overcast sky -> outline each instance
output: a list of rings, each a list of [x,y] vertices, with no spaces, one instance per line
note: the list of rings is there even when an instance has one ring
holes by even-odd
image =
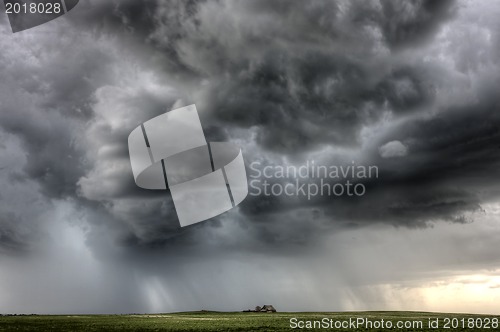
[[[13,34],[5,13],[0,16],[0,313],[131,313],[197,310],[240,310],[271,303],[280,311],[333,310],[413,310],[500,313],[500,61],[500,1],[266,1],[117,1],[82,0],[71,12],[39,27]],[[373,164],[379,168],[379,178],[363,181],[367,193],[361,197],[320,197],[250,196],[236,208],[210,220],[181,229],[169,191],[143,190],[134,184],[126,138],[140,124],[168,110],[195,103],[208,141],[229,141],[241,147],[250,176],[250,164],[298,166],[312,160],[323,165]]]

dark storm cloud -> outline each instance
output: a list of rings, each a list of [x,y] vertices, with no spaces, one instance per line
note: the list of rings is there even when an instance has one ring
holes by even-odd
[[[234,125],[244,128],[257,127],[257,141],[265,148],[283,153],[295,153],[324,144],[357,146],[360,128],[379,119],[386,104],[395,111],[408,112],[433,101],[432,81],[425,75],[425,68],[395,60],[391,53],[403,38],[407,46],[416,45],[417,41],[431,37],[453,8],[453,1],[444,1],[438,5],[423,1],[370,3],[362,2],[271,2],[251,1],[247,2],[201,3],[192,16],[182,15],[183,21],[173,20],[168,6],[159,11],[155,18],[161,25],[150,37],[153,43],[174,49],[181,65],[199,75],[191,75],[195,81],[205,77],[207,85],[200,87],[207,107],[222,125]],[[180,38],[171,38],[168,32],[174,30]]]
[[[361,198],[344,197],[326,198],[315,198],[312,202],[303,196],[299,205],[296,201],[280,197],[250,197],[247,204],[243,204],[242,211],[249,215],[264,215],[315,206],[333,223],[355,223],[359,225],[375,222],[391,223],[397,226],[421,227],[438,220],[461,222],[474,221],[467,213],[481,211],[481,201],[486,203],[499,197],[500,159],[500,121],[498,106],[500,101],[493,89],[495,84],[491,82],[491,88],[485,88],[477,101],[465,106],[454,107],[441,111],[437,116],[418,119],[410,119],[395,126],[369,146],[364,156],[371,155],[370,162],[379,167],[379,178],[366,181],[358,179],[357,183],[364,183],[367,189],[367,194]],[[409,150],[408,155],[395,158],[381,158],[376,148],[386,142],[394,140],[405,143]],[[279,179],[271,179],[270,183],[284,183]],[[339,162],[332,157],[331,165]]]
[[[452,18],[456,6],[453,1],[431,2],[426,1],[404,2],[385,1],[378,4],[362,2],[269,2],[229,2],[152,3],[139,8],[127,3],[116,4],[111,15],[95,15],[97,27],[106,33],[116,33],[145,39],[151,50],[167,55],[175,65],[161,69],[182,74],[188,102],[201,102],[211,116],[201,114],[206,125],[221,138],[230,137],[236,128],[254,129],[257,146],[278,155],[306,154],[325,146],[343,146],[357,149],[361,144],[360,131],[378,122],[388,111],[397,117],[415,115],[433,106],[437,94],[434,68],[399,53],[420,47],[433,38],[443,23]],[[375,154],[378,148],[374,146],[367,152],[373,163],[380,164],[382,178],[367,184],[371,192],[362,200],[341,199],[320,199],[316,202],[294,201],[281,197],[249,197],[240,207],[247,221],[260,226],[265,219],[268,227],[256,226],[262,238],[273,237],[275,233],[292,239],[294,231],[283,232],[283,228],[294,229],[279,217],[286,212],[316,207],[325,224],[346,223],[386,222],[397,225],[421,226],[432,220],[444,219],[455,221],[463,220],[462,212],[479,210],[479,198],[467,188],[456,190],[437,175],[428,179],[427,150],[419,156],[392,160],[382,160]],[[164,234],[167,241],[171,238],[170,232],[162,231],[161,222],[157,228],[158,207],[166,203],[170,208],[161,212],[161,218],[175,224],[175,213],[161,196],[138,214],[134,207],[118,214],[135,228],[126,243],[158,243]],[[89,198],[107,201],[113,208],[121,204],[116,201],[140,192],[130,179],[125,180],[129,169],[125,168],[118,181],[123,184],[105,196]],[[126,148],[122,143],[118,159],[127,162]],[[257,151],[246,151],[247,162],[261,153]],[[130,128],[126,128],[119,135],[123,141]],[[445,173],[448,160],[444,160],[442,167]],[[432,138],[440,131],[426,134]],[[293,216],[286,219],[295,224]],[[143,193],[151,199],[154,194]],[[217,225],[216,220],[208,225]]]
[[[3,220],[0,221],[0,253],[5,253],[9,254],[13,252],[14,253],[23,252],[28,245],[29,245],[30,239],[23,238],[22,234],[12,226],[19,222],[19,220],[14,214],[8,213],[3,215]]]
[[[125,138],[137,125],[171,108],[178,99],[199,104],[203,124],[209,141],[237,138],[242,130],[251,130],[257,147],[244,150],[247,163],[262,155],[277,159],[281,156],[304,158],[310,153],[329,146],[357,150],[363,145],[361,131],[379,123],[388,112],[397,120],[409,117],[406,126],[416,126],[412,119],[436,104],[435,68],[406,54],[425,46],[453,16],[456,5],[453,1],[311,2],[267,1],[203,2],[112,1],[107,3],[85,2],[67,16],[67,20],[102,40],[100,45],[84,44],[81,51],[69,42],[58,46],[65,54],[34,70],[35,82],[27,79],[26,70],[11,71],[18,89],[41,96],[26,112],[40,114],[41,120],[24,122],[25,116],[16,116],[16,102],[4,106],[2,125],[4,129],[21,137],[27,154],[24,176],[37,180],[47,197],[76,199],[81,206],[99,205],[117,225],[122,243],[146,245],[167,242],[177,235],[200,231],[195,226],[184,232],[175,230],[177,219],[169,194],[140,189],[133,183]],[[325,199],[312,202],[265,197],[249,198],[241,206],[242,215],[234,218],[243,227],[255,227],[262,240],[283,233],[276,241],[294,237],[299,220],[313,216],[323,224],[377,221],[403,225],[423,224],[432,219],[460,220],[460,212],[478,209],[478,198],[466,188],[440,187],[442,177],[426,178],[434,169],[428,164],[443,128],[424,125],[413,130],[395,126],[391,140],[409,141],[410,156],[394,160],[382,160],[376,153],[378,146],[370,146],[365,152],[372,163],[380,164],[382,178],[369,184],[371,192],[364,200]],[[127,57],[136,59],[139,70],[152,70],[158,79],[158,87],[150,88],[148,79],[124,70],[129,64]],[[287,216],[292,228],[280,217],[287,212],[311,209],[305,217]],[[433,164],[445,173],[455,160],[451,157]],[[206,224],[220,228],[219,217]],[[416,156],[418,144],[430,144]],[[390,140],[387,135],[376,140],[381,145]],[[349,162],[348,157],[339,155],[341,162]],[[117,38],[116,42],[105,43],[106,38]],[[157,90],[166,89],[162,98]],[[461,175],[444,177],[451,180]]]
[[[495,11],[471,5],[460,7],[453,1],[108,1],[84,0],[68,14],[41,27],[12,35],[7,21],[0,16],[0,188],[1,311],[25,312],[150,312],[207,309],[238,310],[266,300],[284,310],[351,310],[377,298],[369,309],[379,309],[388,292],[364,291],[355,287],[397,283],[408,279],[420,285],[422,279],[498,266],[497,209],[483,207],[498,199],[499,100],[495,88],[499,86],[499,31]],[[379,166],[379,178],[358,181],[367,186],[364,197],[322,197],[250,196],[236,208],[213,219],[180,229],[172,200],[167,191],[143,190],[134,184],[128,153],[127,136],[138,125],[169,110],[195,102],[208,141],[231,141],[241,146],[247,167],[256,160],[265,165],[300,165],[308,159],[324,165],[349,165],[354,159],[358,164]]]
[[[171,74],[175,74],[178,80],[186,76],[190,77],[199,75],[182,61],[175,43],[191,32],[185,29],[186,25],[197,24],[196,14],[199,4],[205,1],[193,0],[184,1],[176,0],[167,2],[154,0],[137,1],[129,0],[122,1],[118,0],[105,1],[107,2],[89,1],[80,4],[78,13],[68,17],[70,21],[84,31],[91,31],[98,36],[118,37],[117,42],[127,48],[133,49],[137,53],[142,53],[157,70],[166,70]],[[161,36],[162,44],[154,37]]]
[[[28,178],[34,179],[41,184],[41,188],[47,196],[59,198],[74,196],[76,189],[76,183],[86,168],[85,162],[82,158],[83,152],[80,145],[82,129],[85,123],[91,116],[89,105],[89,99],[94,88],[89,82],[102,79],[105,71],[102,66],[106,65],[108,59],[106,55],[94,49],[85,54],[71,48],[72,43],[64,38],[56,41],[47,40],[45,47],[55,48],[50,57],[34,61],[22,67],[22,62],[36,56],[44,48],[34,49],[23,53],[18,64],[5,59],[2,64],[2,111],[0,115],[0,125],[6,132],[14,134],[21,139],[28,159],[22,170]],[[11,37],[13,45],[20,47],[25,41]],[[82,73],[86,74],[82,80]]]
[[[83,24],[82,20],[89,24],[84,27],[92,30],[117,33],[121,32],[143,36],[151,32],[154,28],[154,22],[151,18],[157,9],[156,1],[121,1],[114,0],[105,2],[82,2],[79,6],[79,15],[75,15],[71,18],[73,22],[77,22]]]
[[[477,101],[468,105],[447,109],[435,117],[407,121],[385,136],[384,141],[398,140],[407,144],[409,151],[408,156],[392,159],[375,158],[375,163],[379,165],[381,172],[381,179],[376,181],[373,195],[379,196],[374,200],[376,208],[368,209],[369,213],[377,211],[375,219],[395,220],[401,224],[415,224],[435,219],[442,219],[461,222],[468,219],[462,215],[469,211],[481,211],[480,203],[497,199],[499,195],[498,189],[500,174],[499,168],[500,162],[500,121],[498,105],[500,101],[494,91],[485,89]],[[390,195],[382,200],[385,195]],[[370,202],[370,194],[367,201]]]
[[[203,29],[203,19],[198,32],[208,37],[184,41],[180,48],[187,53],[200,53],[194,66],[209,76],[207,100],[216,118],[224,123],[257,130],[257,141],[263,148],[284,154],[303,153],[323,145],[359,146],[360,129],[377,122],[386,110],[397,116],[414,114],[391,138],[408,142],[411,156],[394,160],[381,160],[376,154],[378,146],[366,152],[381,169],[381,178],[368,185],[371,192],[361,200],[344,199],[328,200],[319,206],[332,224],[344,221],[348,223],[384,222],[396,225],[423,226],[431,221],[442,220],[462,222],[471,220],[467,213],[481,210],[480,203],[494,198],[496,179],[497,153],[489,148],[498,142],[491,132],[498,129],[498,121],[491,116],[496,112],[492,107],[497,101],[494,95],[481,95],[482,105],[472,101],[459,112],[447,104],[440,106],[442,114],[418,120],[418,112],[425,117],[429,110],[436,107],[436,91],[443,88],[441,80],[436,78],[435,67],[398,53],[420,47],[437,33],[440,24],[452,17],[455,7],[453,2],[383,2],[381,8],[370,8],[354,5],[348,9],[348,19],[338,19],[344,26],[334,25],[341,7],[327,5],[318,12],[303,4],[283,4],[268,12],[270,22],[279,22],[289,29],[281,30],[270,23],[264,27],[246,26],[245,15],[236,22],[230,20],[227,34],[210,33],[210,27]],[[272,215],[316,204],[303,200],[298,204],[285,198],[259,197],[248,198],[241,208],[246,214],[276,223],[287,223],[283,219]],[[296,10],[306,17],[315,17],[308,22],[330,22],[335,29],[299,24],[286,24],[290,17],[297,19]],[[480,143],[469,149],[461,150],[469,139],[485,135],[486,146]],[[382,32],[382,38],[369,39],[358,22],[366,22],[366,28]],[[342,46],[327,48],[325,44],[312,42],[310,36]],[[251,3],[249,13],[259,13],[269,8]],[[357,16],[357,9],[367,20],[354,20],[358,25],[353,27],[349,19]],[[273,234],[283,234],[281,227],[266,227]],[[229,32],[239,30],[238,38],[234,38]],[[378,47],[389,51],[380,53],[373,52]],[[208,48],[207,40],[218,47]],[[419,152],[418,144],[428,144]],[[483,118],[489,119],[488,126],[484,126]],[[453,131],[454,141],[447,140]],[[322,19],[322,15],[329,16],[331,20]],[[239,53],[238,49],[253,50]],[[380,14],[371,16],[365,12],[376,13]],[[449,80],[443,85],[454,85]],[[494,82],[481,83],[494,86]],[[419,128],[410,129],[413,124]]]
[[[417,45],[433,35],[435,31],[444,20],[452,18],[455,13],[456,9],[454,0],[448,0],[434,1],[430,0],[416,1],[393,1],[387,0],[381,2],[383,8],[382,14],[374,19],[381,26],[388,44],[393,47],[406,46],[413,46]],[[360,21],[369,20],[373,17],[367,12],[368,16],[361,15]]]

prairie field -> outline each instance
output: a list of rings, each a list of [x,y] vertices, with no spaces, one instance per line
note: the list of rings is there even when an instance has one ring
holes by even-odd
[[[219,312],[202,311],[194,312],[159,314],[96,315],[12,315],[0,317],[0,331],[280,331],[303,330],[360,331],[383,331],[387,330],[402,331],[492,331],[499,330],[498,323],[500,316],[487,315],[434,313],[420,312],[302,312],[265,313]]]

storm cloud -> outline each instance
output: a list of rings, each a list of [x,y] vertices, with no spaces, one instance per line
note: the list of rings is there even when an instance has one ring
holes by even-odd
[[[500,180],[500,98],[496,90],[500,84],[500,30],[495,16],[500,6],[486,1],[256,1],[82,1],[71,13],[39,27],[13,35],[6,20],[0,18],[0,187],[0,252],[11,272],[0,275],[0,291],[24,270],[47,286],[64,276],[54,276],[32,261],[38,259],[50,266],[65,265],[66,292],[80,297],[88,286],[93,294],[77,305],[59,295],[46,308],[22,288],[32,279],[17,282],[10,296],[19,295],[20,301],[0,302],[0,310],[23,312],[132,312],[199,309],[215,298],[226,304],[213,309],[239,309],[258,304],[274,288],[269,300],[290,310],[310,309],[357,309],[364,299],[374,301],[387,284],[406,285],[427,275],[450,278],[439,266],[460,254],[464,261],[449,269],[470,271],[479,256],[484,257],[480,268],[490,269],[498,263],[496,248],[485,246],[466,252],[454,245],[453,235],[468,238],[454,227],[471,227],[471,236],[484,237],[489,245],[500,237],[496,223]],[[232,141],[242,148],[249,176],[253,161],[265,165],[298,166],[312,160],[321,165],[373,165],[379,169],[377,178],[356,180],[367,188],[362,197],[299,197],[251,195],[237,208],[200,224],[181,229],[169,191],[147,191],[134,185],[126,138],[136,126],[169,110],[195,103],[208,141]],[[386,241],[418,262],[406,273],[393,273],[404,264],[396,256],[394,265],[385,260],[387,273],[375,272],[364,280],[366,263],[374,258],[369,246]],[[427,261],[425,253],[412,256],[412,248],[402,249],[396,234],[411,237],[411,246],[421,246],[427,240],[417,232],[428,232],[430,248],[442,243],[450,249]],[[334,250],[352,252],[354,266],[335,253],[330,267],[321,265]],[[259,283],[249,281],[251,276],[263,275],[277,280],[261,290]],[[331,288],[328,294],[340,300],[331,304],[313,284]],[[388,300],[365,308],[391,308]],[[284,185],[288,179],[272,178],[270,183]],[[304,304],[286,307],[291,299],[300,299]],[[362,289],[377,284],[375,294]],[[301,274],[293,269],[297,265],[308,271]],[[79,276],[71,270],[89,270]],[[331,186],[341,180],[326,179]]]

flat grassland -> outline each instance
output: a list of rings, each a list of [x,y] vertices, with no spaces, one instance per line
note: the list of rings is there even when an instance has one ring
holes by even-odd
[[[304,324],[314,324],[314,321],[334,324],[343,322],[348,325],[349,320],[362,323],[356,327],[350,326],[341,327],[333,325],[325,327],[333,331],[379,331],[392,330],[387,326],[391,323],[393,331],[499,331],[498,323],[500,316],[486,315],[436,313],[414,312],[344,312],[334,313],[324,312],[276,313],[204,312],[194,312],[163,314],[125,315],[56,315],[52,316],[38,315],[16,316],[0,316],[0,331],[173,331],[282,331],[301,330],[312,331]],[[398,328],[397,323],[404,324],[409,328]],[[435,325],[430,327],[430,321]]]

